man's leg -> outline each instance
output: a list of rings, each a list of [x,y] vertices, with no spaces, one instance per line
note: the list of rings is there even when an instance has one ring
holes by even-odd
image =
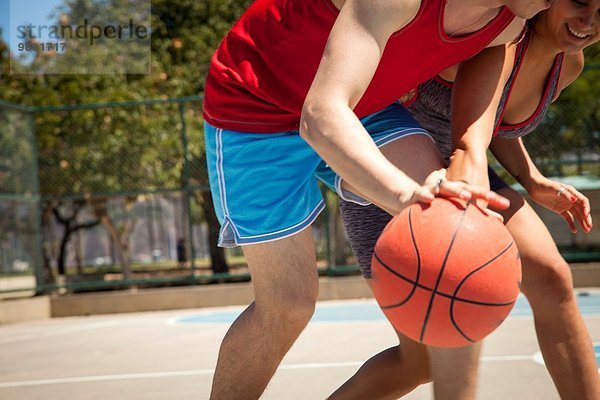
[[[220,350],[212,388],[211,400],[225,400],[234,399],[247,400],[258,399],[263,392],[284,356],[312,317],[318,292],[318,280],[315,251],[311,228],[307,228],[293,236],[276,241],[242,247],[251,273],[255,296],[255,300],[235,321],[224,338]]]
[[[520,252],[523,268],[522,290],[532,307],[538,340],[546,365],[563,400],[600,400],[600,381],[592,344],[590,337],[578,308],[574,293],[571,272],[569,266],[561,256],[549,232],[537,214],[522,198],[518,193],[510,189],[503,189],[498,192],[511,200],[511,208],[502,213]]]

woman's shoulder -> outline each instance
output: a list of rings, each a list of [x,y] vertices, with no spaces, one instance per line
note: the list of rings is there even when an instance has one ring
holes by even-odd
[[[574,53],[566,54],[564,56],[561,69],[561,72],[558,85],[559,92],[569,86],[572,82],[576,80],[583,70],[585,62],[583,52],[579,51]]]

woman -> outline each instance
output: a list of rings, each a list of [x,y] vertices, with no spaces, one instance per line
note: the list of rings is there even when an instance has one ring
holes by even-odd
[[[545,178],[534,165],[524,148],[521,137],[535,129],[547,111],[549,105],[583,70],[583,48],[600,40],[600,0],[558,0],[556,4],[538,16],[518,44],[507,46],[507,52],[514,61],[503,90],[497,115],[497,122],[490,148],[498,159],[523,186],[534,201],[563,216],[572,231],[576,232],[576,220],[587,233],[592,226],[588,199],[572,187]],[[523,268],[522,290],[533,309],[538,340],[548,369],[562,399],[600,399],[600,382],[590,338],[577,307],[569,266],[561,257],[546,227],[525,200],[490,171],[491,188],[511,200],[511,208],[500,212],[520,251]],[[396,399],[429,379],[429,368],[424,347],[399,335],[402,345],[388,349],[367,361],[356,374],[332,395],[330,399]],[[414,117],[431,133],[445,158],[451,155],[453,138],[450,129],[451,88],[457,72],[451,68],[419,87],[415,98],[409,108]],[[372,252],[376,239],[391,216],[375,206],[363,207],[343,201],[341,209],[350,241],[365,277],[369,277]],[[481,180],[482,172],[476,169],[452,171],[452,161],[447,175],[453,179]],[[470,140],[454,136],[455,149],[450,159],[459,158]]]

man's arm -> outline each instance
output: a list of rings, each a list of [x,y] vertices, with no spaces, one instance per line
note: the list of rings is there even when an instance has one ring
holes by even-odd
[[[413,200],[415,191],[419,192],[420,186],[397,168],[383,156],[355,115],[353,109],[366,90],[376,70],[387,42],[392,33],[400,29],[411,21],[417,13],[420,5],[419,0],[397,1],[373,0],[369,1],[347,0],[330,34],[322,60],[304,104],[299,133],[343,179],[360,190],[361,194],[373,200],[385,209],[397,212]]]
[[[415,201],[431,202],[441,186],[434,183],[443,173],[432,174],[422,187],[385,158],[373,142],[352,110],[365,92],[376,70],[389,37],[410,22],[417,15],[420,5],[420,0],[400,0],[396,1],[376,0],[348,0],[343,7],[330,35],[322,60],[304,104],[300,126],[300,134],[342,178],[361,195],[394,214]],[[446,182],[441,190],[444,195],[468,199],[472,196],[487,199],[501,208],[508,206],[508,201],[478,187],[471,187],[453,182]]]

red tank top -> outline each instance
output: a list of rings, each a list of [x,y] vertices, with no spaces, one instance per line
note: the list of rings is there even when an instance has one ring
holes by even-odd
[[[205,86],[204,119],[214,127],[245,132],[278,132],[298,129],[302,106],[318,67],[331,29],[339,12],[330,0],[256,0],[233,27],[213,55]],[[449,37],[443,27],[445,0],[422,0],[418,14],[411,23],[392,35],[387,44],[371,83],[353,111],[359,118],[380,110],[397,100],[400,96],[445,69],[474,55],[490,43],[515,17],[505,6],[495,19],[476,32],[458,37]]]

